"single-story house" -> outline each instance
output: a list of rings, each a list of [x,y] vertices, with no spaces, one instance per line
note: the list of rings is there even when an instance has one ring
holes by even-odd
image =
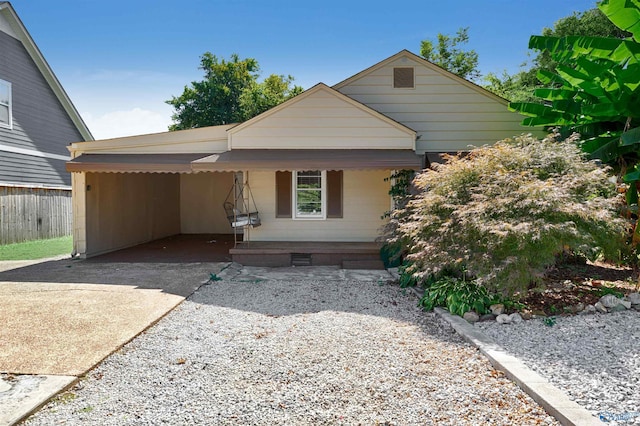
[[[242,228],[244,241],[230,250],[232,258],[240,263],[265,265],[330,264],[358,267],[378,254],[375,241],[384,222],[383,213],[391,208],[389,176],[396,169],[422,169],[444,152],[454,152],[494,142],[527,131],[520,126],[521,116],[508,111],[505,100],[405,50],[396,54],[331,87],[320,83],[295,97],[243,123],[71,144],[70,149],[73,159],[66,164],[71,173],[74,196],[74,249],[85,258],[177,234],[229,234]]]

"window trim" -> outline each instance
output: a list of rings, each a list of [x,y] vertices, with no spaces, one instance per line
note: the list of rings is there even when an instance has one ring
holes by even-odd
[[[5,85],[8,89],[8,104],[1,103],[0,101],[0,105],[6,106],[8,109],[8,122],[7,124],[0,122],[0,128],[12,129],[13,120],[12,115],[12,86],[10,82],[0,79],[0,85]]]
[[[298,207],[297,203],[298,187],[297,182],[298,172],[311,171],[313,170],[293,170],[292,175],[292,220],[327,220],[327,185],[326,170],[319,170],[321,175],[321,189],[320,187],[321,195],[321,215],[308,216],[306,215],[298,215]]]
[[[406,90],[415,90],[416,86],[415,81],[416,78],[415,73],[415,67],[411,66],[395,66],[393,68],[392,85],[393,89]],[[408,87],[402,87],[396,86],[396,79],[395,72],[396,74],[396,69],[411,69],[412,71],[412,86]]]

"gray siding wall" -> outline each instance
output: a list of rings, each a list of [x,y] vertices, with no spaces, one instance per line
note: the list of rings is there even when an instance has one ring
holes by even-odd
[[[20,41],[0,31],[0,78],[12,84],[13,129],[0,128],[0,144],[47,153],[68,156],[66,146],[72,142],[83,141],[82,137],[24,47]],[[0,181],[25,184],[36,183],[51,185],[70,185],[70,174],[65,171],[63,161],[20,154],[14,154],[0,150]],[[16,160],[24,161],[23,171],[16,171]]]
[[[34,186],[43,185],[70,185],[69,180],[65,177],[70,174],[66,170],[64,160],[39,157],[19,153],[5,152],[0,150],[0,164],[1,174],[0,181],[5,182],[18,183],[26,185],[34,184]]]

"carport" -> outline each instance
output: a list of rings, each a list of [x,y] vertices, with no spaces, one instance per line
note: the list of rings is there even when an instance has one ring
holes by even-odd
[[[74,240],[85,245],[74,248],[87,258],[110,253],[103,259],[141,261],[229,261],[228,249],[233,246],[233,231],[224,212],[223,203],[233,184],[234,172],[209,172],[193,173],[190,166],[192,161],[211,154],[84,154],[69,162],[67,166],[68,171],[73,172],[76,208],[85,209],[75,218],[83,218],[74,228]]]

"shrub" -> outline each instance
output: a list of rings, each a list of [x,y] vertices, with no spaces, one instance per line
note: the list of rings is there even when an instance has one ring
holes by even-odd
[[[529,135],[498,142],[494,145],[474,149],[465,156],[451,156],[446,163],[425,171],[416,177],[414,184],[419,191],[405,207],[393,213],[389,229],[395,230],[388,242],[402,244],[406,254],[404,271],[419,282],[443,276],[444,271],[463,270],[491,293],[500,293],[506,296],[526,290],[531,283],[539,283],[546,269],[556,262],[556,257],[566,252],[577,253],[591,259],[603,256],[609,259],[618,259],[623,249],[628,224],[618,213],[621,202],[607,168],[586,160],[572,138],[562,142],[556,142],[553,135],[541,141]]]
[[[489,308],[492,304],[500,302],[500,298],[494,295],[490,295],[486,289],[474,282],[450,276],[446,276],[439,279],[427,287],[423,296],[419,302],[419,304],[424,310],[429,311],[438,306],[447,308],[452,314],[462,316],[469,311],[474,311],[479,314],[484,314],[489,312]]]

